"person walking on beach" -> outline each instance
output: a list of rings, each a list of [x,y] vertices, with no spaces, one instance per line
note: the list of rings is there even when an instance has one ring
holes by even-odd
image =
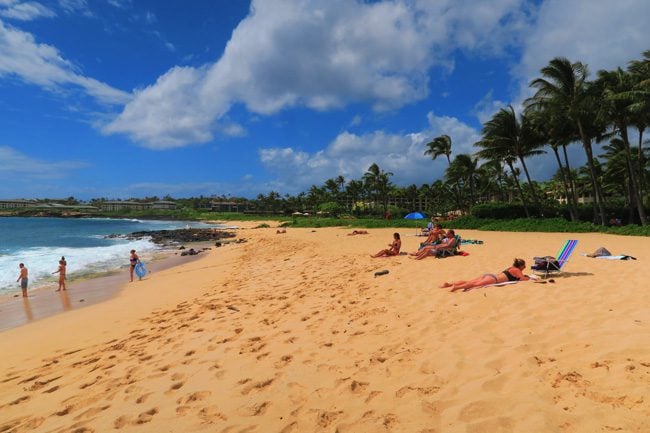
[[[64,259],[62,258],[63,259],[59,261],[59,266],[57,271],[56,271],[51,274],[55,274],[58,273],[59,275],[59,286],[57,290],[54,291],[57,291],[66,290],[65,280],[66,278],[66,263]]]
[[[139,258],[137,254],[136,255],[136,250],[132,249],[130,252],[130,281],[133,282],[133,277],[134,271],[136,266],[139,261]]]
[[[28,274],[28,270],[23,263],[20,263],[19,266],[20,270],[20,274],[16,282],[20,282],[22,293],[22,297],[26,298],[27,296]]]

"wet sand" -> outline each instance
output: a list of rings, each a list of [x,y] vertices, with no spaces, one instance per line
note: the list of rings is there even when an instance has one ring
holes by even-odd
[[[27,298],[21,298],[19,289],[15,295],[6,295],[0,298],[0,332],[70,310],[85,307],[108,300],[115,296],[122,290],[132,288],[136,289],[139,282],[135,276],[132,284],[129,280],[129,269],[126,267],[120,270],[113,271],[104,275],[92,278],[86,278],[69,282],[65,291],[57,292],[50,286],[29,290]],[[189,262],[198,258],[201,255],[180,257],[180,251],[169,250],[156,253],[162,255],[147,262],[148,273],[145,279],[162,270]],[[187,248],[200,249],[204,247],[210,247],[205,242],[195,244],[187,244]]]
[[[124,290],[109,300],[2,332],[0,342],[0,431],[89,432],[125,431],[220,432],[379,432],[456,433],[551,432],[574,433],[650,431],[650,298],[645,270],[650,259],[650,238],[564,233],[511,233],[458,231],[465,238],[485,241],[482,245],[463,245],[469,255],[419,261],[403,256],[373,259],[368,256],[389,244],[393,229],[373,229],[365,236],[346,236],[351,230],[335,228],[291,229],[280,235],[273,224],[269,229],[243,229],[249,242],[217,248],[198,260],[158,272],[132,290]],[[507,268],[515,257],[554,254],[569,237],[580,241],[562,276],[544,284],[525,282],[455,294],[436,286],[454,278],[469,278]],[[636,256],[637,261],[607,261],[580,256],[603,246],[614,253]],[[403,231],[403,250],[412,252],[422,240]]]

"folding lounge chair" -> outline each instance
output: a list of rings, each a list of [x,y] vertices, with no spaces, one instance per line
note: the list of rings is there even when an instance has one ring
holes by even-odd
[[[564,266],[569,259],[575,248],[578,242],[577,240],[567,240],[558,253],[555,260],[545,260],[545,265],[541,268],[537,267],[532,269],[537,273],[542,274],[544,278],[545,278],[551,274],[557,274],[561,273]],[[539,259],[539,257],[534,257],[534,259]]]
[[[461,239],[460,235],[455,235],[455,240],[454,245],[453,247],[437,250],[436,251],[436,256],[437,258],[441,258],[455,255],[457,254],[461,244]]]

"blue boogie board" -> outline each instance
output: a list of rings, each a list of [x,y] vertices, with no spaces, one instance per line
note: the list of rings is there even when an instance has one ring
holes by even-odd
[[[139,279],[141,279],[147,274],[147,270],[143,262],[139,261],[136,265],[134,270]]]

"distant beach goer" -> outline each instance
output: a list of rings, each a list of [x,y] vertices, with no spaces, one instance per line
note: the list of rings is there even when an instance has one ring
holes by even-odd
[[[446,238],[438,244],[434,245],[429,245],[422,247],[419,251],[410,254],[417,260],[421,260],[430,255],[435,256],[439,251],[447,249],[447,250],[452,249],[456,247],[456,242],[455,234],[454,230],[451,229],[447,231]]]
[[[525,281],[531,278],[523,274],[526,264],[523,259],[516,258],[513,263],[512,266],[496,274],[488,273],[471,280],[462,280],[451,282],[446,282],[439,287],[442,288],[451,288],[452,292],[459,290],[467,291],[478,287],[510,281]]]
[[[401,239],[399,233],[394,233],[393,235],[394,241],[390,244],[388,244],[390,248],[382,250],[375,254],[370,256],[374,258],[385,256],[394,256],[399,254],[401,247]]]
[[[28,275],[28,270],[23,263],[20,263],[19,266],[20,270],[20,274],[16,282],[20,282],[22,293],[22,297],[27,297]]]
[[[57,291],[66,290],[65,280],[66,278],[66,262],[63,257],[59,262],[59,266],[57,271],[56,271],[51,274],[54,274],[58,273],[59,275],[59,282],[58,280],[59,285],[57,290],[54,291]]]
[[[352,232],[347,235],[350,236],[357,235],[368,234],[368,231],[364,230],[353,230]]]
[[[420,244],[420,249],[426,246],[430,246],[439,244],[445,237],[445,233],[443,229],[441,224],[436,223],[430,231],[426,240]]]
[[[286,229],[285,228],[281,228],[281,229],[276,230],[276,234],[284,234],[286,233]]]
[[[64,267],[65,265],[67,269],[67,262],[64,256],[62,256],[61,258],[61,262],[62,260]],[[67,275],[66,273],[65,279],[67,279]]]
[[[136,253],[136,249],[135,251],[134,249],[130,251],[130,281],[133,282],[133,276],[135,267],[139,261],[139,257]]]

